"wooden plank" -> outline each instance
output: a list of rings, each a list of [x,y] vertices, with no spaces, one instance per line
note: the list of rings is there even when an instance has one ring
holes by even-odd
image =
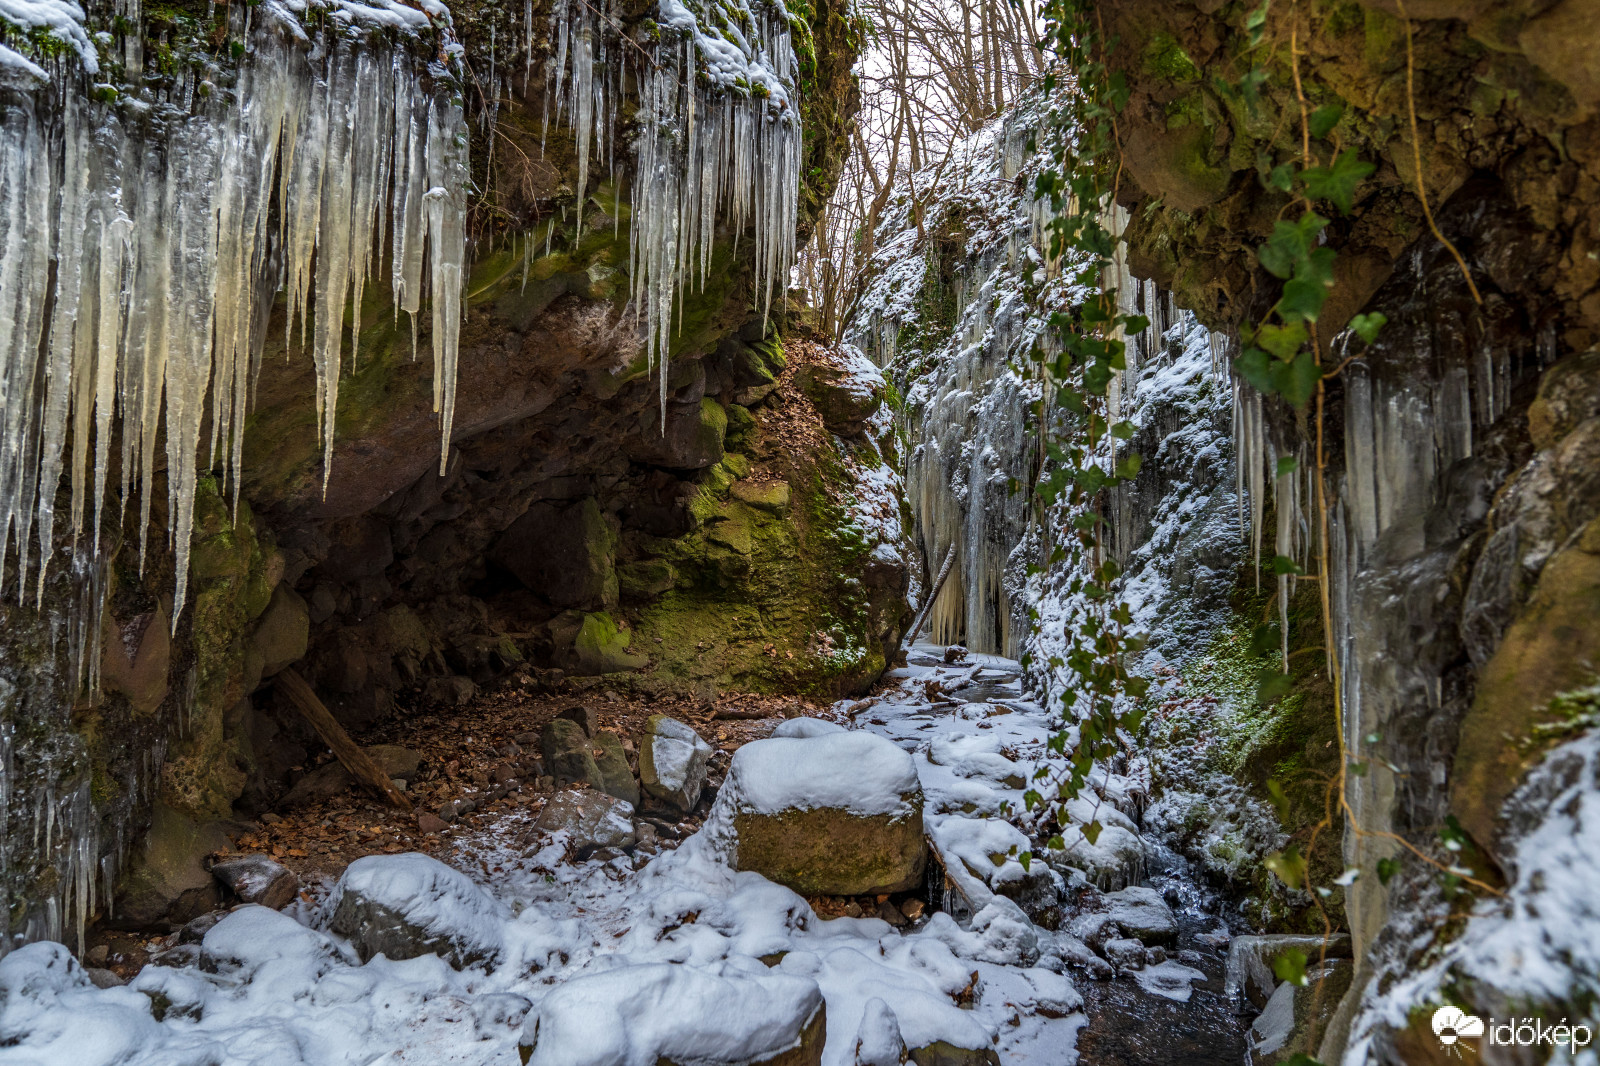
[[[912,643],[926,621],[952,569],[956,554],[956,546],[952,543],[930,593],[907,633],[905,639],[906,647]]]
[[[389,805],[407,811],[413,809],[410,800],[393,785],[392,781],[368,754],[347,733],[317,696],[309,684],[293,668],[286,668],[277,675],[276,683],[342,763],[356,779]]]

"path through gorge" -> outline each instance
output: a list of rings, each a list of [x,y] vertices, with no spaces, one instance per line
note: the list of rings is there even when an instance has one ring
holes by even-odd
[[[1600,976],[1600,90],[1594,1],[904,0],[260,0],[0,0],[0,1063],[22,1066],[1385,1066],[1594,1063]]]

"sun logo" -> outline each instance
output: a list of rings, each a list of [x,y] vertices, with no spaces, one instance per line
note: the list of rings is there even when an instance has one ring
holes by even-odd
[[[1456,1045],[1458,1040],[1464,1037],[1481,1037],[1485,1029],[1484,1023],[1479,1017],[1467,1014],[1455,1006],[1445,1006],[1438,1009],[1432,1016],[1431,1027],[1443,1046],[1459,1056],[1461,1051]]]

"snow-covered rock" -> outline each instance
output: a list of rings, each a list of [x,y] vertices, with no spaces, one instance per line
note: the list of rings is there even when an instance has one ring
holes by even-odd
[[[800,717],[780,722],[774,729],[770,737],[777,738],[808,738],[833,733],[846,732],[844,728],[836,723],[822,719],[806,717]]]
[[[1130,938],[1109,939],[1104,946],[1106,958],[1120,970],[1138,970],[1143,968],[1145,963],[1145,947],[1139,940]]]
[[[906,1060],[906,1049],[897,1019],[883,999],[874,997],[865,1004],[855,1043],[855,1066],[901,1066]]]
[[[926,858],[922,810],[923,797],[914,760],[892,742],[866,732],[840,731],[809,737],[780,737],[749,743],[736,753],[713,814],[715,824],[730,832],[730,861],[739,870],[753,870],[804,895],[864,895],[902,891],[920,885]]]
[[[1172,911],[1155,889],[1144,886],[1130,886],[1117,892],[1105,894],[1104,900],[1109,906],[1109,917],[1129,935],[1147,943],[1160,943],[1174,940],[1177,935],[1177,924]]]
[[[461,872],[425,855],[413,853],[389,856],[368,856],[351,863],[339,880],[327,905],[332,931],[349,938],[362,960],[368,960],[381,953],[393,961],[429,954],[440,955],[458,969],[480,962],[493,962],[502,950],[502,925],[510,916],[506,908]],[[227,924],[226,920],[206,935],[207,951],[214,936]]]
[[[713,749],[688,725],[664,715],[652,715],[647,719],[640,749],[640,780],[645,792],[684,811],[692,810],[698,802]]]
[[[727,968],[720,975],[673,963],[621,967],[574,978],[554,990],[539,1003],[524,1023],[522,1042],[529,1066],[653,1066],[664,1061],[702,1066],[744,1066],[758,1062],[778,1066],[812,1066],[820,1062],[825,1033],[824,999],[814,980],[768,971],[756,964],[756,972]]]
[[[218,862],[212,866],[211,873],[243,902],[254,903],[276,910],[282,909],[294,900],[299,891],[299,881],[294,873],[265,855],[248,855]]]
[[[546,804],[535,824],[538,829],[548,833],[564,835],[568,846],[579,856],[585,856],[600,848],[625,848],[633,846],[637,839],[634,824],[634,807],[625,801],[592,789],[575,789],[556,793]]]

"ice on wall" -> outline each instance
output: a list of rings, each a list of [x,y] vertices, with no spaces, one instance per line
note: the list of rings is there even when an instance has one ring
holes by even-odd
[[[645,332],[647,360],[662,363],[659,377],[664,418],[668,358],[675,316],[689,291],[705,286],[719,224],[731,227],[736,241],[752,239],[757,297],[763,317],[769,311],[775,287],[781,295],[794,256],[802,140],[788,12],[778,0],[659,0],[654,31],[644,45],[621,41],[616,11],[581,0],[556,0],[549,23],[555,50],[546,71],[557,118],[571,121],[577,146],[580,227],[591,161],[613,167],[620,64],[626,64],[637,87],[630,248],[633,309]],[[531,4],[527,10],[530,48],[533,35]]]
[[[339,0],[313,41],[289,9],[272,1],[233,16],[247,45],[232,89],[218,88],[220,71],[184,72],[169,90],[135,92],[106,104],[70,87],[96,69],[93,49],[83,37],[81,70],[58,62],[49,88],[0,94],[0,545],[17,555],[18,593],[42,596],[45,558],[33,558],[34,536],[47,557],[57,532],[56,496],[64,473],[72,485],[70,531],[98,545],[116,469],[123,508],[137,486],[144,554],[158,471],[165,469],[171,543],[176,565],[174,624],[184,606],[195,480],[219,461],[227,463],[237,495],[243,429],[272,301],[287,289],[291,346],[307,347],[316,367],[318,422],[326,469],[333,457],[333,422],[345,352],[343,320],[384,255],[392,256],[395,304],[415,315],[427,290],[433,314],[435,404],[448,448],[465,250],[467,143],[462,107],[444,66],[431,66],[393,38],[432,29],[449,36],[448,13],[436,2],[424,10],[386,2],[370,6]],[[84,14],[68,0],[4,0],[0,18],[44,10],[58,36],[77,42]]]

